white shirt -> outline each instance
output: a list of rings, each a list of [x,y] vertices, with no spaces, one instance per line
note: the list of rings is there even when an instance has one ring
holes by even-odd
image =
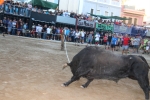
[[[38,30],[39,26],[36,26],[36,32],[38,32]]]
[[[43,29],[40,25],[37,30],[39,31],[37,32],[42,32],[42,28]]]
[[[51,32],[51,28],[47,28],[47,34],[50,34]]]
[[[79,38],[80,34],[81,33],[77,32],[75,34],[75,38]]]
[[[81,31],[81,36],[84,37],[85,36],[85,32]]]
[[[95,40],[98,41],[99,41],[100,35],[98,34],[95,35]]]
[[[12,24],[15,29],[16,26],[16,22],[13,21]]]

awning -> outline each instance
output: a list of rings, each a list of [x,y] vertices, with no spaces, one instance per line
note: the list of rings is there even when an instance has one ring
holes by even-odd
[[[110,17],[109,16],[97,15],[89,13],[87,14],[90,14],[91,16],[100,17],[102,19],[110,19]]]
[[[59,5],[51,2],[40,0],[32,0],[32,5],[35,6],[41,7],[43,9],[56,9],[58,6]]]
[[[117,16],[109,16],[97,15],[89,13],[87,14],[90,14],[91,16],[100,17],[102,19],[112,19],[125,20],[130,20],[130,18],[121,17]]]
[[[121,17],[117,16],[111,16],[112,19],[125,20],[130,20],[130,18]]]

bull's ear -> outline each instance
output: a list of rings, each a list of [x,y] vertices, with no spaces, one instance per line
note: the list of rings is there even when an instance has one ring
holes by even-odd
[[[132,59],[132,57],[128,58],[131,59]]]

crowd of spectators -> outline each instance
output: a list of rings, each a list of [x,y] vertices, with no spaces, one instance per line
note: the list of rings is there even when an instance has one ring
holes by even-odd
[[[80,46],[78,45],[87,43],[87,47],[90,44],[101,45],[105,45],[105,49],[111,49],[112,51],[119,50],[120,47],[126,44],[129,46],[133,47],[133,52],[137,52],[138,54],[138,49],[142,49],[143,51],[143,53],[149,53],[150,40],[146,38],[142,39],[141,36],[125,36],[128,37],[128,40],[124,40],[124,34],[116,33],[114,34],[102,31],[97,31],[95,35],[93,31],[86,31],[82,29],[81,30],[65,27],[56,27],[52,25],[44,24],[46,25],[38,24],[32,24],[32,28],[30,30],[28,23],[20,19],[17,19],[19,20],[4,17],[4,19],[2,20],[0,20],[0,30],[2,34],[3,32],[3,36],[5,36],[4,34],[14,35],[19,36],[24,36],[33,38],[46,39],[51,40],[55,40],[59,41],[61,40],[61,36],[63,33],[67,42],[74,42],[76,46]],[[128,46],[123,46],[124,50],[127,51]],[[126,42],[123,41],[128,41],[128,43]]]
[[[48,11],[50,10],[44,10],[40,7],[34,6],[32,6],[32,4],[21,2],[15,2],[12,0],[8,0],[6,1],[5,2],[5,8],[4,5],[1,5],[0,7],[0,11],[2,11],[3,6],[4,8],[4,12],[7,13],[12,14],[16,14],[22,16],[30,17],[31,13],[31,11],[41,13],[53,15],[68,17],[82,19],[84,20],[96,22],[102,24],[106,24],[111,25],[113,24],[122,26],[126,26],[130,27],[135,26],[131,24],[127,24],[120,20],[103,19],[96,17],[94,17],[89,14],[78,14],[74,12],[68,12],[68,10],[61,10],[57,9]],[[143,28],[145,27],[141,26],[136,25],[136,28]]]

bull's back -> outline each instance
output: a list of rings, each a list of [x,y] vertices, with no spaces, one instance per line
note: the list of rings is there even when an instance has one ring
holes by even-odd
[[[127,65],[128,64],[124,62],[124,58],[123,58],[120,56],[114,54],[108,51],[104,50],[100,48],[89,48],[91,49],[87,49],[85,53],[84,51],[84,55],[82,55],[82,60],[81,58],[79,64],[78,62],[78,67],[82,67],[78,70],[90,70],[90,72],[89,76],[96,78],[104,78],[109,79],[107,78],[114,80],[116,78],[122,77],[126,77],[128,70]]]

